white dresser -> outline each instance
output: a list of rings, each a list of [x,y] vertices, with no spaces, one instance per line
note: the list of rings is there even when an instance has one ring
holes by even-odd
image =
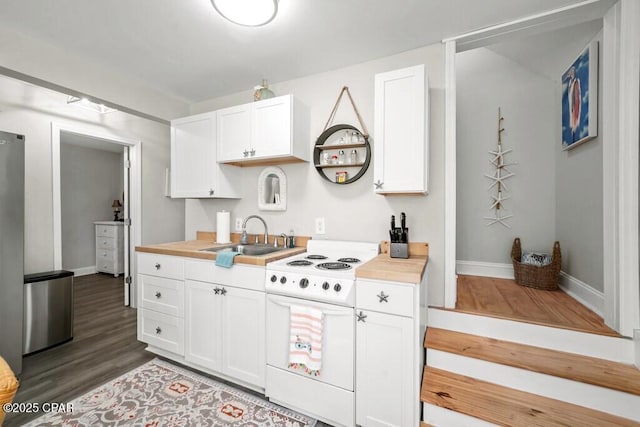
[[[116,278],[124,272],[124,223],[116,221],[99,221],[95,223],[96,246],[96,271],[113,274]]]

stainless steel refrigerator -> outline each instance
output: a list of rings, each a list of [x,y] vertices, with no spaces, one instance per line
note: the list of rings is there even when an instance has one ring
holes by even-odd
[[[18,135],[0,131],[0,355],[5,359],[16,374],[21,373],[22,367],[24,261],[24,175],[25,166],[24,145],[25,139],[23,135]]]

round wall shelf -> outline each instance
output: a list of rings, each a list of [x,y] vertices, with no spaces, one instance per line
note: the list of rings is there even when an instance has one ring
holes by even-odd
[[[322,177],[330,182],[342,185],[354,182],[364,175],[369,166],[371,158],[371,149],[368,138],[360,130],[353,126],[345,124],[338,124],[326,129],[318,138],[315,143],[313,159],[315,168]]]

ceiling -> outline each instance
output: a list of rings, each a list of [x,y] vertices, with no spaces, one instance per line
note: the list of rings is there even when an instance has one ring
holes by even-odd
[[[193,103],[249,89],[258,84],[265,78],[272,82],[278,82],[339,68],[438,42],[445,38],[542,12],[582,2],[579,0],[279,0],[280,13],[273,22],[264,27],[250,28],[235,25],[223,19],[215,12],[209,0],[54,0],[2,0],[0,25],[46,45],[54,46],[114,73],[148,85],[165,94],[189,103]]]

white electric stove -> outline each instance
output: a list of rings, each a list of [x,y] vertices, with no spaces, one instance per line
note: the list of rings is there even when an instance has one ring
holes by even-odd
[[[267,293],[266,313],[267,335],[267,361],[265,393],[272,401],[308,414],[334,426],[351,427],[355,426],[355,272],[358,267],[378,255],[379,248],[377,243],[345,241],[309,240],[306,253],[267,264],[265,289]],[[290,366],[290,344],[292,340],[290,318],[292,307],[310,307],[322,312],[322,365],[317,375],[310,375]]]

